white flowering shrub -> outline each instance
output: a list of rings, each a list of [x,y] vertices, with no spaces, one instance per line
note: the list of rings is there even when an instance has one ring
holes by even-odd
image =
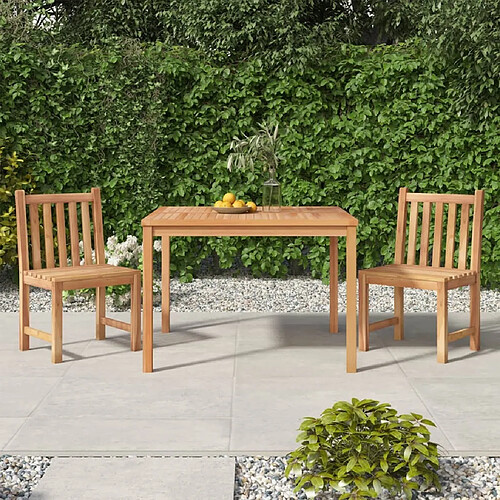
[[[107,264],[115,266],[132,267],[130,268],[142,268],[142,243],[140,245],[136,236],[128,235],[125,241],[119,241],[116,234],[108,238],[105,248],[105,259]],[[121,307],[125,307],[129,305],[130,301],[130,287],[125,285],[107,287],[107,294],[114,305]],[[95,289],[82,289],[65,291],[65,297],[80,296],[87,296],[90,300],[95,294]],[[81,265],[85,265],[84,256],[83,241],[79,241],[79,247],[80,251]],[[155,250],[161,252],[161,240],[155,241]],[[95,262],[95,253],[93,249],[92,256],[93,262]],[[159,249],[156,244],[158,241],[160,244]],[[157,284],[156,288],[161,288]]]
[[[136,236],[128,235],[125,241],[119,242],[117,237],[115,235],[108,238],[105,250],[106,263],[115,266],[121,266],[139,268],[142,262],[142,243],[140,245]]]

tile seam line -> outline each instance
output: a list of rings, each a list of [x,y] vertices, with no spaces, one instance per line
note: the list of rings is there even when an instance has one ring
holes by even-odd
[[[402,368],[400,363],[395,357],[390,346],[387,346],[387,348],[392,358],[393,358],[402,374],[408,383],[432,418],[432,421],[436,423],[437,420],[433,413],[424,401],[421,395]],[[452,442],[445,431],[438,425],[436,425],[435,429],[440,429],[443,434],[449,443],[454,450],[454,446]],[[445,450],[448,452],[450,450]]]
[[[23,448],[18,450],[10,450],[0,449],[0,453],[36,456],[75,458],[125,458],[129,457],[136,458],[187,458],[191,457],[196,458],[210,457],[211,458],[245,456],[285,456],[291,452],[288,450],[200,450],[196,449],[190,450],[181,449],[173,450],[149,450],[145,449],[137,450],[111,450],[107,451],[97,450],[73,450],[65,451],[49,449],[45,450],[36,450]],[[500,450],[477,450],[473,449],[467,450],[453,450],[453,452],[441,456],[446,457],[457,457],[462,456],[495,458],[500,456]]]
[[[231,392],[231,400],[229,420],[228,448],[228,452],[231,448],[232,437],[233,429],[233,424],[234,406],[236,383],[236,374],[237,354],[238,338],[240,329],[241,315],[240,311],[237,316],[236,334],[234,340],[233,365],[232,387]]]

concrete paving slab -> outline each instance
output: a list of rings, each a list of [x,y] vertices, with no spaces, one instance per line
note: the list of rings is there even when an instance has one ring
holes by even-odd
[[[45,399],[32,414],[35,417],[77,418],[81,417],[100,418],[154,419],[163,418],[187,419],[194,418],[229,418],[231,409],[232,383],[231,377],[223,378],[186,378],[173,371],[163,375],[161,379],[152,377],[147,378],[103,379],[69,377],[62,380],[58,388]]]
[[[423,375],[436,379],[449,378],[458,379],[485,378],[500,376],[499,359],[498,354],[500,350],[500,314],[496,319],[494,315],[483,315],[481,343],[481,350],[477,352],[469,350],[469,338],[464,338],[449,345],[449,362],[445,365],[437,363],[428,363],[431,359],[436,357],[435,328],[432,324],[432,318],[421,314],[407,315],[405,341],[401,342],[392,340],[392,332],[383,331],[377,332],[373,335],[381,334],[385,346],[397,362],[403,372],[410,377],[419,377]],[[451,315],[449,321],[451,329],[457,329],[466,325],[469,317],[467,313],[456,313]],[[421,319],[429,326],[428,331],[420,326]]]
[[[87,458],[55,458],[30,496],[31,500],[94,500],[98,498],[113,500],[154,500],[158,499],[173,500],[183,499],[188,500],[232,500],[234,492],[235,463],[233,458],[225,457],[211,458]]]
[[[295,447],[298,423],[306,415],[318,415],[337,400],[368,397],[391,403],[399,412],[419,412],[437,423],[433,438],[451,453],[500,453],[500,431],[496,428],[500,377],[500,313],[482,314],[482,351],[469,352],[466,339],[450,345],[450,362],[443,366],[436,362],[435,314],[406,314],[406,340],[394,342],[392,329],[381,330],[372,335],[370,352],[358,352],[358,374],[345,374],[345,316],[340,314],[340,334],[328,334],[328,314],[172,313],[172,334],[159,333],[160,317],[155,313],[155,373],[142,374],[142,353],[129,351],[129,335],[110,328],[107,340],[94,340],[94,313],[65,313],[64,349],[73,354],[64,357],[62,365],[51,365],[48,344],[23,353],[17,350],[17,314],[3,313],[0,319],[0,389],[2,397],[0,424],[6,422],[0,434],[1,452],[59,455],[91,454],[167,454],[286,453]],[[50,313],[32,314],[33,323],[50,325]],[[450,314],[451,328],[462,326],[468,315]],[[126,320],[128,313],[115,315]],[[386,316],[373,314],[372,320]]]
[[[462,377],[456,380],[454,385],[449,380],[426,377],[411,379],[411,383],[434,416],[441,420],[453,419],[459,416],[464,419],[471,420],[475,418],[492,418],[500,414],[500,374],[497,376],[493,375],[488,378],[473,378],[469,379]]]
[[[79,313],[81,312],[63,312],[63,337],[64,343],[68,344],[75,343],[80,340],[85,342],[95,338],[95,313],[91,312]],[[7,346],[17,347],[18,313],[1,313],[1,318],[0,323],[3,327],[0,331],[0,337],[2,340],[3,348]],[[51,314],[47,312],[41,313],[36,312],[30,314],[30,322],[31,326],[50,332],[51,326]],[[35,338],[31,338],[32,346],[46,346],[47,342]],[[15,333],[10,329],[14,327]]]
[[[454,417],[453,419],[446,419],[436,418],[436,423],[445,435],[449,437],[454,455],[469,455],[500,456],[500,442],[498,437],[500,436],[500,420],[494,417],[490,418],[479,418],[475,419]]]
[[[196,408],[193,406],[193,417],[181,419],[129,419],[125,415],[120,419],[83,418],[67,418],[41,417],[29,418],[8,444],[3,451],[12,454],[31,454],[52,456],[95,455],[148,455],[152,454],[159,455],[185,454],[209,452],[226,453],[229,449],[230,419],[196,419]]]
[[[8,418],[0,417],[0,449],[5,448],[7,444],[12,438],[22,425],[24,424],[25,420],[24,418]]]
[[[0,379],[0,395],[1,400],[0,407],[0,417],[28,417],[44,399],[55,385],[63,379],[56,377],[13,377],[5,376]]]

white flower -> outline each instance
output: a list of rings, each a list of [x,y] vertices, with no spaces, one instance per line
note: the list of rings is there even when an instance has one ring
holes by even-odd
[[[119,242],[117,237],[115,235],[108,238],[107,243],[107,247],[105,251],[106,258],[108,263],[115,266],[124,265],[130,267],[137,267],[139,264],[142,251],[142,245],[139,244],[136,236],[128,235],[125,241]]]
[[[115,234],[107,239],[107,243],[106,246],[110,249],[114,248],[115,247],[117,243],[117,238]]]
[[[156,252],[161,252],[162,248],[162,240],[160,239],[156,239],[155,241],[154,239],[153,247]]]
[[[115,266],[119,266],[120,264],[120,259],[116,256],[113,255],[109,257],[107,262],[108,262],[109,265]]]

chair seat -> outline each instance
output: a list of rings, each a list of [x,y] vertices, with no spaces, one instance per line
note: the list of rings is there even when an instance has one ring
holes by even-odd
[[[81,282],[82,280],[103,279],[114,281],[116,279],[120,280],[129,278],[132,279],[134,275],[140,273],[140,271],[124,267],[113,266],[106,264],[100,265],[89,265],[65,267],[30,270],[24,272],[25,278],[53,283],[60,282],[70,283],[71,282]]]
[[[443,268],[404,264],[392,264],[359,271],[365,276],[369,283],[391,284],[395,280],[402,283],[395,283],[395,286],[405,286],[419,288],[427,288],[434,289],[434,284],[441,283],[445,283],[450,287],[461,286],[473,283],[476,281],[477,272],[471,270]],[[401,284],[405,282],[409,284]]]

